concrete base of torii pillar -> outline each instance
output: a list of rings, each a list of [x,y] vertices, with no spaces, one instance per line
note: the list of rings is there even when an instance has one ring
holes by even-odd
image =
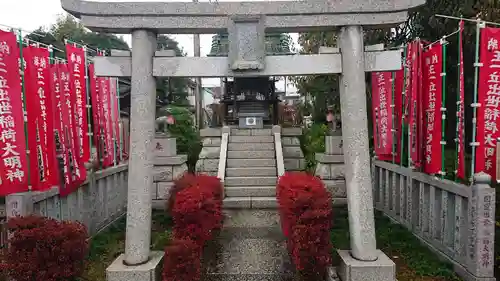
[[[115,259],[111,265],[106,269],[106,280],[109,281],[162,281],[160,268],[161,270],[163,263],[164,252],[152,251],[150,254],[149,260],[145,263],[137,265],[131,266],[127,266],[124,264],[125,260],[125,254],[120,255],[117,259]]]
[[[341,281],[396,281],[396,270],[394,262],[381,251],[376,249],[375,229],[369,146],[365,80],[363,30],[361,26],[348,26],[342,28],[340,35],[340,45],[342,56],[342,65],[343,69],[341,77],[340,93],[343,145],[347,197],[349,213],[349,223],[351,250],[338,250],[341,260],[341,264],[337,271]]]

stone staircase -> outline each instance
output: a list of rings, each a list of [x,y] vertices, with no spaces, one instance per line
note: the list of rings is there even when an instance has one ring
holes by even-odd
[[[275,146],[273,136],[270,129],[232,129],[229,137],[224,185],[225,191],[224,207],[236,209],[241,208],[276,208],[277,204],[275,195],[277,176]]]

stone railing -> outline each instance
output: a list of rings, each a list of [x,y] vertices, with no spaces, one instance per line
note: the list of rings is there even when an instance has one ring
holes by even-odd
[[[199,158],[196,165],[196,172],[201,173],[207,174],[213,176],[218,176],[219,163],[221,142],[222,140],[222,128],[206,128],[201,130],[200,131],[200,135],[203,140],[203,147],[199,155]]]
[[[299,138],[302,134],[302,128],[281,128],[281,140],[283,153],[284,163],[284,169],[287,171],[303,171],[306,165],[304,156],[302,150],[300,146],[300,142]]]
[[[334,205],[347,205],[347,196],[345,178],[345,171],[342,136],[325,136],[325,153],[317,153],[315,156],[317,163],[315,175],[322,179],[325,186],[330,193],[332,197]]]
[[[187,155],[177,155],[177,146],[175,138],[160,134],[157,134],[155,138],[155,147],[153,174],[153,199],[152,204],[154,209],[165,209],[167,205],[174,182],[177,179],[187,172],[188,168],[186,163],[187,159]]]
[[[40,192],[27,192],[14,194],[7,196],[6,201],[7,217],[22,216],[33,214],[54,218],[60,220],[66,220],[79,221],[86,225],[91,236],[95,234],[120,217],[125,214],[127,202],[128,164],[125,163],[96,172],[89,172],[86,182],[76,191],[66,197],[59,196],[59,187],[54,187],[48,191]]]
[[[228,127],[223,127],[222,129],[221,146],[220,144],[219,160],[218,167],[217,176],[220,180],[222,184],[224,184],[226,167],[227,160],[228,144],[230,132],[230,128]]]
[[[275,151],[277,174],[278,178],[282,176],[285,172],[282,143],[281,136],[281,127],[279,126],[273,126],[272,132],[274,137]]]
[[[490,178],[487,174],[482,173],[474,175],[474,182],[471,187],[448,180],[444,180],[403,167],[385,162],[374,160],[372,164],[372,175],[373,179],[375,208],[381,211],[391,219],[407,227],[418,238],[440,257],[452,263],[456,273],[466,280],[495,280],[494,275],[495,189],[489,186]]]

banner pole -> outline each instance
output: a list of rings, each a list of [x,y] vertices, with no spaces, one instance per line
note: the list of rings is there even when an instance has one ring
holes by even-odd
[[[53,64],[57,64],[56,63],[53,44],[48,46],[49,55],[49,68],[52,63]],[[62,176],[63,179],[61,183],[61,177],[58,178],[58,181],[60,185],[63,185],[65,183],[64,180],[64,171],[62,171],[63,177]],[[56,148],[55,146],[56,152],[56,156],[55,154],[56,160],[56,164],[59,165],[57,150],[57,141],[56,144]],[[57,130],[55,124],[54,125],[53,131],[54,137],[55,138],[56,136],[56,132]],[[58,204],[59,210],[59,211],[62,215],[62,204]],[[55,113],[54,112],[56,111],[54,107],[53,109],[53,118]],[[49,75],[50,79],[54,79],[53,78]],[[49,69],[49,72],[50,74],[50,67]],[[52,91],[51,89],[51,93],[52,95]]]
[[[118,141],[119,149],[120,161],[124,160],[123,159],[123,134],[121,134],[121,132],[123,129],[123,127],[121,123],[120,104],[120,94],[119,83],[119,79],[116,79],[116,86],[117,92],[116,97],[118,110],[117,115],[118,113],[117,120],[119,126],[118,127],[119,132],[118,130],[117,134],[120,136],[118,137],[119,143]]]
[[[116,84],[114,80],[114,78],[109,78],[108,104],[109,112],[109,117],[111,120],[111,124],[110,129],[112,142],[113,156],[113,166],[117,166],[117,144],[116,131],[116,127],[114,123],[114,110],[116,101],[114,99],[113,101],[113,91],[111,91],[112,87],[111,87],[114,83],[115,90],[114,92],[116,92]]]
[[[423,112],[423,106],[419,105],[421,106],[417,108],[417,117],[416,121],[417,125],[417,142],[418,160],[420,167],[419,166],[420,171],[423,171],[424,155],[424,136],[423,132],[424,128],[424,124],[423,119],[425,115]],[[423,80],[422,72],[423,66],[422,67],[423,47],[423,43],[419,38],[419,43],[417,51],[417,67],[416,71],[418,84],[417,85],[417,100],[422,99],[423,93],[423,84],[422,80]]]
[[[472,137],[472,141],[471,145],[472,149],[471,172],[471,176],[470,178],[472,183],[472,178],[475,173],[475,162],[476,148],[479,144],[476,139],[477,113],[477,109],[480,105],[477,103],[478,95],[479,70],[480,65],[479,60],[480,34],[482,26],[485,24],[478,18],[476,24],[476,32],[475,61],[474,65],[475,69],[474,82],[474,91],[473,104],[470,105],[473,109],[472,129],[473,129]]]
[[[411,108],[414,108],[413,105],[413,83],[417,82],[412,80],[414,71],[412,70],[415,66],[416,60],[414,60],[413,56],[410,58],[411,62],[411,67],[409,75],[410,75],[410,86],[409,100],[408,102],[409,106],[408,110],[409,110],[408,114],[414,114],[418,116],[419,115],[411,110]],[[415,167],[412,162],[412,151],[411,153],[412,146],[411,148],[412,140],[412,134],[411,130],[412,130],[410,122],[411,118],[409,118],[408,125],[408,166],[410,169],[414,169]],[[418,44],[413,44],[412,49],[412,55],[418,56],[418,50],[414,50],[420,43],[419,39],[418,38],[413,41],[417,43]],[[416,132],[418,130],[415,130],[415,134]],[[416,120],[413,121],[416,122]]]
[[[21,86],[21,91],[23,103],[23,119],[24,123],[25,141],[27,157],[28,169],[27,167],[28,175],[28,189],[30,192],[32,188],[31,184],[30,167],[31,167],[30,162],[30,152],[28,144],[28,135],[27,120],[28,122],[27,115],[26,95],[25,82],[25,68],[23,52],[24,45],[24,41],[22,35],[22,30],[18,28],[18,39],[20,58],[20,64]]]
[[[91,110],[90,89],[89,67],[88,60],[87,50],[87,46],[83,46],[84,54],[85,74],[86,96],[86,101],[87,121],[88,131],[87,135],[89,139],[89,148],[91,153],[89,161],[93,161],[93,132],[91,124],[91,117],[92,119]],[[96,148],[96,152],[97,154],[97,150]]]
[[[392,161],[393,165],[395,162],[396,152],[395,147],[396,149],[396,140],[395,111],[395,73],[394,70],[391,74],[392,94],[391,92],[392,98],[391,107],[392,119],[392,123],[391,128],[393,142],[392,140]]]
[[[97,137],[95,138],[96,144],[95,142],[96,150],[97,160],[99,164],[99,168],[102,169],[103,167],[104,162],[104,158],[103,156],[104,152],[102,148],[101,133],[101,127],[99,123],[101,122],[99,119],[98,125],[94,124],[94,129],[96,129],[93,133]],[[97,94],[101,96],[100,89],[101,84],[100,79],[96,78],[94,82],[99,89]],[[100,112],[94,112],[94,110],[99,111],[99,108],[92,108],[92,110],[93,114],[97,114],[97,116],[99,116]],[[100,56],[101,55],[101,51],[97,47],[96,49],[96,56]],[[99,102],[102,102],[101,98],[99,98]],[[95,77],[95,66],[94,68],[94,75]],[[92,77],[93,80],[95,78],[93,77]]]
[[[446,37],[443,37],[440,43],[442,46],[442,54],[443,58],[442,63],[442,73],[440,74],[442,78],[442,96],[441,111],[442,115],[441,140],[441,173],[440,173],[443,180],[446,174],[445,169],[445,149],[446,141],[445,137],[446,115],[446,52],[447,44]]]
[[[461,104],[460,106],[461,100],[460,101],[461,93],[461,59],[462,45],[462,41],[461,22],[459,22],[458,48],[458,72],[457,70],[458,75],[457,84],[456,107],[456,127],[455,150],[455,159],[454,168],[455,166],[454,175],[454,180],[458,182],[458,171],[459,143],[460,133],[459,131],[460,127],[459,127],[461,115],[461,110],[460,112]]]
[[[404,79],[403,83],[402,96],[403,94],[402,100],[401,113],[402,111],[401,118],[401,142],[400,165],[403,166],[404,154],[404,138],[405,140],[404,133],[404,127],[406,111],[405,103],[406,95],[406,85],[407,65],[407,47],[405,47],[403,53],[403,74],[404,72],[403,79]]]

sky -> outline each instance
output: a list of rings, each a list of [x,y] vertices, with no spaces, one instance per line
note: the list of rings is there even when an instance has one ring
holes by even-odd
[[[56,22],[57,17],[67,13],[61,7],[60,0],[0,0],[0,28],[7,28],[11,27],[23,29],[26,33],[35,30],[42,25],[47,27]],[[186,52],[188,56],[193,56],[193,35],[171,35],[172,38],[179,42],[182,49]],[[201,48],[201,56],[206,56],[210,51],[212,34],[200,34]],[[219,79],[203,79],[203,86],[214,86],[219,85]],[[186,2],[189,0],[148,0],[148,2]],[[283,91],[284,85],[284,81],[277,84],[278,90]],[[287,92],[292,92],[296,89],[291,85],[287,85]],[[125,34],[124,39],[130,46],[130,36]],[[298,34],[291,34],[296,43]],[[119,2],[117,0],[107,0],[106,2]],[[133,2],[129,0],[122,0],[120,2]],[[134,2],[146,2],[141,0],[134,0]],[[105,2],[102,0],[92,0],[99,2]],[[200,2],[209,2],[206,0],[200,0]]]

